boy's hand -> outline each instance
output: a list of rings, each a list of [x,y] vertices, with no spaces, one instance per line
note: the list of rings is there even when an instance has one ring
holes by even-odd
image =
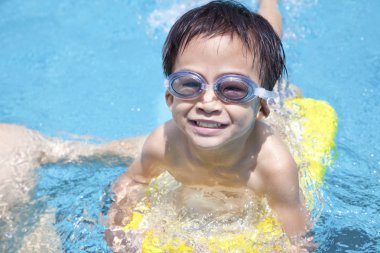
[[[143,236],[138,230],[129,231],[125,232],[123,228],[130,222],[133,210],[136,205],[144,196],[146,185],[137,182],[130,178],[127,173],[120,177],[118,182],[114,185],[113,190],[116,196],[116,200],[112,203],[108,212],[108,217],[107,221],[108,225],[108,229],[106,230],[104,238],[110,246],[114,252],[137,252],[141,247]]]
[[[113,203],[110,207],[110,208],[108,212],[108,217],[107,222],[109,226],[118,226],[122,227],[129,223],[132,213],[131,207],[127,206],[122,207],[115,203]]]
[[[289,250],[289,252],[294,253],[306,253],[313,252],[317,249],[317,245],[313,242],[314,238],[311,236],[296,236],[290,238],[292,245]]]
[[[113,252],[140,252],[141,250],[142,243],[144,238],[144,235],[142,231],[136,230],[126,232],[120,227],[110,227],[110,228],[106,230],[104,239],[105,239],[107,243],[111,246]]]
[[[113,189],[116,195],[116,200],[112,203],[108,212],[108,225],[110,226],[115,225],[120,226],[124,226],[129,223],[134,208],[138,202],[144,197],[144,191],[146,185],[131,181],[124,185],[116,184]]]

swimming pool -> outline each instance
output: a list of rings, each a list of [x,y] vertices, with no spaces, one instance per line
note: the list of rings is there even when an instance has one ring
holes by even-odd
[[[9,122],[26,125],[47,135],[71,139],[73,134],[95,136],[95,141],[102,141],[137,135],[146,134],[169,117],[163,98],[164,93],[160,53],[167,29],[179,13],[204,1],[177,1],[161,0],[137,2],[116,0],[73,1],[39,0],[26,1],[10,0],[0,2],[0,122]],[[379,30],[380,18],[376,11],[380,9],[380,1],[283,0],[285,31],[284,41],[287,57],[289,80],[302,88],[305,96],[328,101],[337,111],[339,118],[339,127],[336,141],[338,158],[328,171],[321,192],[325,201],[324,211],[314,230],[316,241],[320,244],[318,252],[380,252],[380,174],[380,154],[378,127],[380,123],[380,100],[374,93],[379,84],[380,64]],[[120,163],[108,167],[102,164],[83,164],[66,166],[47,166],[39,170],[39,183],[33,193],[33,200],[26,206],[15,210],[19,225],[16,236],[6,236],[2,239],[0,251],[13,252],[21,247],[23,237],[29,234],[40,216],[54,209],[55,226],[65,252],[99,252],[108,250],[102,239],[103,228],[98,221],[98,215],[101,210],[102,196],[112,180],[125,169]],[[252,5],[249,1],[241,1]]]

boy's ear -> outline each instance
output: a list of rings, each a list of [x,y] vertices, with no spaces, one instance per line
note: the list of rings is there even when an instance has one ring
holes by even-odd
[[[173,96],[174,95],[170,94],[170,92],[166,91],[165,93],[165,97],[166,103],[170,110],[171,112],[173,101]]]
[[[260,100],[260,110],[258,114],[258,117],[259,119],[268,117],[270,113],[270,110],[268,105],[266,101],[267,100],[261,99]]]

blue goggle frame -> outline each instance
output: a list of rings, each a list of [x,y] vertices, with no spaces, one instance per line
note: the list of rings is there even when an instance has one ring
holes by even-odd
[[[252,101],[255,97],[259,97],[263,99],[274,99],[277,95],[273,92],[260,87],[252,80],[246,76],[235,74],[227,74],[218,78],[212,86],[215,93],[219,99],[226,103],[244,104]],[[202,76],[196,72],[186,71],[179,71],[171,74],[165,80],[165,86],[172,95],[180,99],[189,100],[197,98],[210,87]],[[235,95],[239,93],[239,97]],[[239,91],[236,91],[237,87]],[[185,90],[186,92],[180,91]]]

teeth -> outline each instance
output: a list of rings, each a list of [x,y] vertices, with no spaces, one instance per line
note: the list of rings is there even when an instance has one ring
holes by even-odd
[[[216,123],[204,122],[196,121],[196,125],[201,127],[210,128],[220,128],[221,126],[221,124],[220,123]]]

